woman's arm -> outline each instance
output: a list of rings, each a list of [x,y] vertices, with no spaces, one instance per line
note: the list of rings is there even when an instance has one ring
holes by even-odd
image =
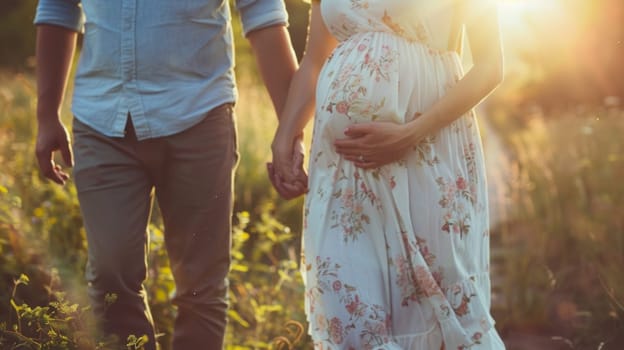
[[[269,166],[269,172],[273,183],[284,198],[292,198],[302,194],[307,188],[307,177],[303,168],[303,148],[301,142],[301,137],[304,128],[313,115],[315,107],[315,96],[316,84],[319,73],[325,61],[337,45],[337,41],[329,32],[325,26],[320,13],[320,2],[312,2],[309,32],[305,52],[298,70],[294,75],[288,91],[288,96],[272,146],[273,154],[273,164]],[[284,186],[289,189],[284,194],[279,186]]]
[[[408,149],[427,136],[435,133],[451,123],[475,106],[484,98],[501,82],[503,74],[503,62],[498,17],[495,1],[487,0],[478,0],[471,3],[466,15],[467,34],[470,41],[474,64],[468,73],[440,99],[419,117],[406,124],[382,123],[365,123],[349,126],[345,133],[349,137],[335,142],[337,152],[341,154],[347,159],[355,162],[357,166],[364,168],[374,168],[400,159]]]

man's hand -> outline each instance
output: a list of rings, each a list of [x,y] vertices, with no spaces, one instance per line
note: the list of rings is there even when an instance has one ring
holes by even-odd
[[[40,171],[42,175],[58,184],[64,185],[69,176],[66,172],[64,172],[60,165],[56,164],[53,158],[54,151],[60,151],[63,161],[66,166],[73,166],[73,157],[70,145],[70,140],[68,132],[61,122],[56,118],[52,118],[44,121],[40,120],[36,144],[36,155]]]
[[[273,154],[273,163],[268,163],[267,167],[269,178],[274,187],[283,199],[289,199],[295,198],[307,192],[308,178],[303,166],[305,149],[302,139],[299,137],[292,143],[288,144],[279,142],[277,137],[272,146]]]

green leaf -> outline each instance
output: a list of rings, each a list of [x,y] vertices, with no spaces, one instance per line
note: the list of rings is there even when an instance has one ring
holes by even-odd
[[[28,276],[24,274],[21,274],[19,278],[15,282],[15,284],[16,286],[20,284],[27,285],[30,281]]]
[[[245,272],[249,271],[249,267],[242,264],[233,264],[231,267],[231,269],[232,271]]]
[[[236,310],[230,309],[228,312],[229,318],[236,322],[240,325],[245,328],[249,328],[251,326],[250,325]]]

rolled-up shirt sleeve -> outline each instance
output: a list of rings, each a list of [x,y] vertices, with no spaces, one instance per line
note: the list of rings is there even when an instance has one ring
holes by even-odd
[[[254,30],[274,25],[288,25],[288,17],[283,0],[236,0],[236,6],[239,11],[245,36],[250,32]]]
[[[79,32],[83,32],[84,18],[80,0],[40,0],[38,4],[34,21],[35,25],[44,24],[49,24],[64,27]]]

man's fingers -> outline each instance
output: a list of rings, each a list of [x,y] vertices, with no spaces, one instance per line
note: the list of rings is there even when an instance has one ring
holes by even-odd
[[[296,178],[300,178],[302,173],[306,173],[303,169],[304,157],[303,155],[299,153],[295,153],[293,160],[292,167],[293,165],[292,171]]]
[[[283,192],[287,191],[284,189],[278,176],[276,175],[274,167],[272,163],[267,163],[267,167],[269,178],[273,186],[280,195],[280,196],[284,196]]]
[[[285,182],[278,178],[277,180],[276,178],[276,185],[275,187],[277,191],[280,195],[281,197],[288,200],[296,197],[303,193],[303,191],[297,187]]]
[[[72,151],[70,146],[70,141],[68,140],[64,140],[64,141],[61,145],[60,149],[63,160],[65,165],[69,167],[73,167],[73,156]]]
[[[62,170],[61,166],[55,163],[53,159],[53,151],[46,148],[36,149],[36,155],[39,168],[41,174],[46,178],[58,184],[64,185],[67,180],[69,179],[69,175]]]
[[[54,160],[54,151],[60,151],[63,162],[68,166],[73,166],[73,159],[68,135],[62,124],[58,123],[52,123],[44,126],[40,125],[37,137],[37,143],[35,152],[40,172],[45,177],[59,184],[64,184],[69,177]]]
[[[297,193],[299,193],[303,190],[299,184],[298,186],[296,181],[289,181],[283,178],[278,174],[276,174],[276,180],[283,192],[291,196]]]
[[[60,167],[59,167],[55,165],[47,172],[43,173],[44,176],[49,179],[58,184],[64,185],[66,180],[69,178],[69,175],[63,172]]]
[[[58,183],[54,167],[55,165],[52,159],[52,154],[50,151],[37,149],[39,150],[36,151],[37,159],[40,171],[43,176],[52,180]]]
[[[280,175],[281,174],[276,173],[274,165],[271,163],[267,163],[267,168],[271,182],[278,193],[283,198],[288,200],[296,197],[303,193],[303,192],[299,186],[290,184],[284,181]]]
[[[274,173],[274,168],[272,163],[266,163],[267,171],[269,178],[272,182],[273,179]]]
[[[291,199],[295,198],[304,193],[303,189],[293,186],[289,184],[284,184],[286,188],[282,195],[284,199]]]
[[[276,169],[276,174],[282,181],[283,182],[287,184],[291,184],[294,183],[297,178],[297,172],[298,172],[296,167],[293,163],[289,163],[287,164],[283,164],[277,171]]]
[[[62,181],[62,185],[63,184],[69,179],[69,174],[63,171],[62,167],[60,165],[56,164],[54,166],[54,171],[56,175],[57,178]]]
[[[303,162],[304,158],[303,154],[299,152],[295,152],[293,156],[293,166],[296,168],[303,166]]]

